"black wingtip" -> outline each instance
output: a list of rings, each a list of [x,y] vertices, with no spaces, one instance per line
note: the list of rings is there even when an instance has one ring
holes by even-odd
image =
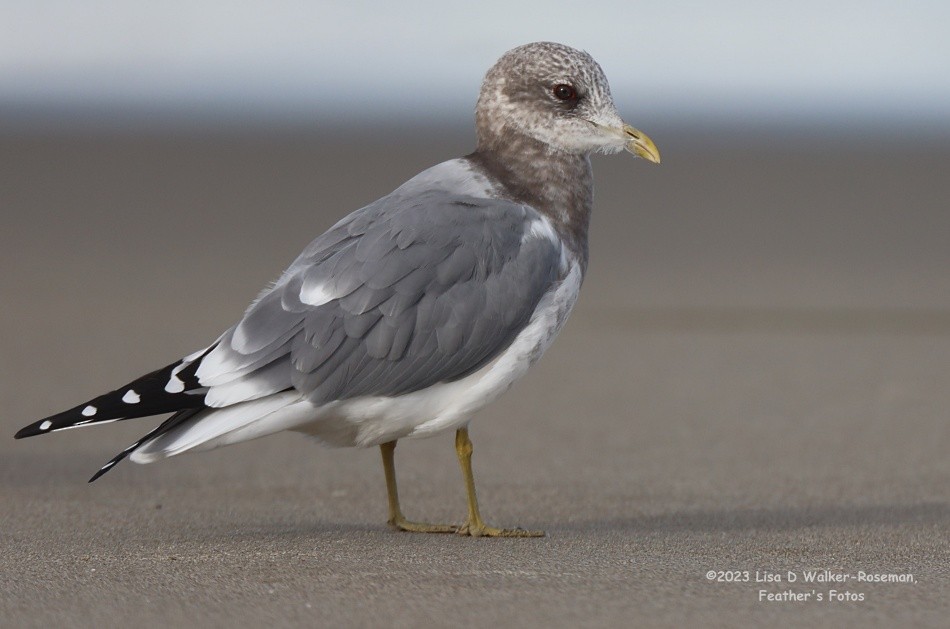
[[[28,437],[35,436],[44,433],[39,428],[40,423],[38,422],[25,427],[21,429],[14,435],[14,439],[22,439]]]
[[[100,468],[87,482],[91,483],[95,481],[103,475],[115,467],[117,463],[118,463],[129,455],[142,441],[140,440],[124,450]]]
[[[114,463],[106,466],[98,470],[86,483],[92,483],[95,481],[107,472],[114,467]]]
[[[124,459],[148,438],[155,431],[151,431],[148,435],[137,441],[125,449],[100,468],[87,482],[91,483],[115,467],[118,463]]]
[[[179,371],[174,373],[186,361],[180,360],[143,376],[122,387],[64,411],[35,422],[21,429],[14,436],[15,440],[80,426],[105,424],[109,422],[204,407],[204,395],[200,393],[196,372],[200,362],[214,346],[213,345]],[[183,391],[169,392],[165,388],[174,376],[184,385]],[[127,399],[128,394],[133,394],[131,399]]]
[[[119,463],[140,447],[144,443],[150,439],[163,432],[169,430],[191,418],[202,410],[200,409],[187,409],[177,413],[169,418],[164,422],[118,454],[98,470],[88,481],[90,484],[112,469]]]

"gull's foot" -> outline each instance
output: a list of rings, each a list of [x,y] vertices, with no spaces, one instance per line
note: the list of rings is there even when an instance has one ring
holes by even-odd
[[[400,531],[424,533],[454,533],[458,532],[460,527],[456,525],[434,524],[415,522],[410,521],[402,517],[392,518],[386,522],[392,527]]]
[[[545,531],[532,531],[519,528],[509,529],[499,528],[488,526],[481,522],[477,523],[468,522],[457,528],[455,532],[460,535],[465,535],[475,537],[545,537]]]

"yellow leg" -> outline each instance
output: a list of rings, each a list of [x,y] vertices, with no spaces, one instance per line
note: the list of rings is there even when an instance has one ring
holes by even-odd
[[[540,537],[546,534],[542,531],[530,531],[518,528],[514,529],[503,529],[487,526],[481,518],[479,511],[471,462],[473,447],[466,427],[457,430],[455,443],[459,462],[466,487],[468,502],[468,520],[463,526],[458,528],[457,533],[462,535],[495,537]]]
[[[402,514],[399,503],[394,461],[394,452],[396,445],[396,440],[380,445],[384,471],[388,493],[389,511],[388,525],[402,531],[432,533],[453,533],[458,531],[459,527],[455,525],[428,524],[408,521]]]

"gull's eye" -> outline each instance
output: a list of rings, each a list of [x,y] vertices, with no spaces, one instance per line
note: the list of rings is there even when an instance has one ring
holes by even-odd
[[[578,98],[576,90],[573,86],[566,84],[558,84],[553,87],[553,93],[556,98],[562,101],[568,101],[575,100]]]

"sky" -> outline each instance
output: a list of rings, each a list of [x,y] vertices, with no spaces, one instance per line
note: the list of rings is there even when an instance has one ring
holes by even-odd
[[[791,117],[807,120],[865,118],[905,124],[921,121],[950,127],[950,3],[945,0],[745,2],[726,0],[695,2],[668,0],[609,2],[483,0],[463,3],[410,1],[380,2],[162,0],[0,0],[0,111],[129,110],[252,114],[264,116],[416,118],[470,113],[484,72],[505,50],[530,41],[553,39],[589,51],[604,67],[621,110],[685,117]]]

